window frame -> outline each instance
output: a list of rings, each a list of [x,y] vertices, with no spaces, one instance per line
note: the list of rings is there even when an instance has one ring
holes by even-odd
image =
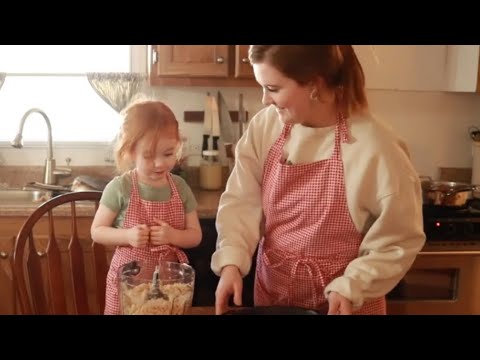
[[[148,74],[148,56],[150,45],[130,45],[130,72]],[[93,149],[97,148],[103,150],[112,144],[110,142],[102,141],[54,141],[54,148],[65,149]],[[15,73],[11,76],[37,76],[48,77],[52,76],[57,77],[86,77],[86,74],[74,73],[42,73],[38,74],[34,73],[27,73],[21,74]],[[43,149],[48,145],[46,140],[41,141],[29,141],[28,143],[24,143],[23,149],[37,149],[41,148]],[[12,148],[9,141],[0,141],[0,149]]]

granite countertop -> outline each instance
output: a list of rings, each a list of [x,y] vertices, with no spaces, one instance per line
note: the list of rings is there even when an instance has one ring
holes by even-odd
[[[193,191],[198,203],[197,211],[200,219],[211,219],[216,217],[220,197],[223,191],[224,190],[212,191],[207,191],[193,188]],[[41,203],[32,203],[14,204],[2,203],[0,206],[0,216],[6,217],[7,216],[18,217],[29,216]],[[91,216],[93,205],[87,205],[77,204],[77,216]],[[64,209],[60,208],[54,211],[54,215],[62,216],[62,214],[70,216],[70,206],[66,204]]]
[[[207,191],[199,188],[199,171],[198,167],[187,167],[185,170],[187,174],[188,182],[193,191],[198,203],[197,213],[201,219],[210,219],[216,217],[219,200],[223,190],[213,191]],[[41,166],[0,166],[0,185],[5,184],[12,188],[19,188],[23,187],[25,183],[25,178],[29,181],[41,181],[44,168]],[[116,175],[116,169],[112,166],[73,166],[71,177],[59,179],[59,184],[71,184],[76,176],[81,175],[88,175],[99,179],[110,180]],[[7,217],[24,217],[30,215],[42,202],[35,203],[24,203],[20,204],[6,203],[0,203],[0,216]],[[91,216],[92,212],[92,206],[77,204],[77,216]],[[70,216],[69,207],[67,204],[64,208],[60,207],[54,211],[54,214],[60,216]],[[224,186],[228,177],[228,167],[224,167]]]
[[[197,211],[200,219],[215,219],[221,194],[223,193],[223,190],[213,191],[208,191],[197,188],[192,188],[193,192],[197,200],[198,204]],[[480,252],[480,246],[475,244],[469,247],[461,246],[460,247],[454,245],[450,246],[433,246],[427,243],[420,253],[428,253],[431,255],[439,254],[464,255],[466,254],[479,256]],[[41,203],[30,203],[16,204],[0,203],[0,217],[6,218],[10,217],[15,218],[23,218],[29,216]],[[77,203],[76,210],[77,216],[94,216],[94,205]],[[55,209],[54,216],[71,216],[70,205],[67,204]]]

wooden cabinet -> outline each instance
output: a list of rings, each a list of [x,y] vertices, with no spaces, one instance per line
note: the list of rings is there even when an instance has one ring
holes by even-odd
[[[0,307],[0,315],[16,314],[17,305],[13,277],[12,262],[15,237],[14,235],[5,235],[0,233],[0,292],[1,296]]]
[[[446,80],[446,91],[459,92],[473,92],[480,93],[480,89],[479,85],[480,81],[480,70],[479,64],[480,54],[480,45],[449,45],[448,47],[446,67],[447,65]]]
[[[202,232],[202,240],[199,246],[195,248],[185,250],[190,262],[190,264],[195,270],[195,286],[194,291],[193,306],[213,306],[215,303],[215,292],[219,277],[214,274],[210,267],[211,256],[215,250],[217,237],[217,233],[215,227],[215,219],[200,219],[200,221]]]
[[[219,277],[212,272],[210,265],[212,255],[216,248],[217,234],[215,226],[215,219],[200,219],[202,231],[202,242],[198,247],[185,250],[190,261],[191,266],[195,269],[196,273],[195,288],[194,293],[193,306],[215,306],[215,291],[218,283]],[[251,271],[243,280],[242,302],[244,306],[253,306],[253,289],[256,257],[254,255]]]
[[[357,56],[363,68],[365,75],[367,89],[390,90],[425,91],[443,91],[445,87],[446,64],[447,54],[447,45],[354,45]]]
[[[1,296],[0,307],[0,315],[13,314],[18,314],[19,305],[15,291],[15,286],[13,278],[13,253],[16,236],[27,217],[21,216],[2,216],[0,219],[0,292]]]
[[[248,56],[248,45],[235,45],[235,78],[243,78],[250,79],[254,78],[253,69],[249,61]]]
[[[365,73],[367,90],[434,91],[459,92],[480,92],[479,81],[479,45],[353,45]],[[153,86],[165,85],[178,86],[213,86],[217,87],[230,86],[258,86],[254,78],[253,70],[248,60],[248,45],[151,45],[150,82]]]
[[[365,73],[367,89],[378,90],[432,91],[459,92],[479,92],[479,45],[353,45]]]
[[[4,216],[0,218],[0,292],[2,300],[0,303],[0,314],[18,314],[20,309],[15,291],[15,286],[12,275],[13,251],[16,236],[27,217],[19,216]],[[70,273],[70,262],[68,250],[68,246],[70,241],[70,236],[64,234],[70,234],[71,222],[70,217],[64,216],[55,217],[55,235],[62,259],[63,267],[63,276],[67,300],[67,307],[70,311],[73,306],[73,288],[69,279]],[[85,276],[89,301],[94,306],[94,297],[96,292],[95,285],[95,277],[93,269],[93,260],[90,236],[90,228],[93,216],[77,216],[78,226],[78,233],[87,266],[85,266]],[[47,217],[44,218],[38,222],[33,231],[35,242],[37,252],[45,252],[48,241]],[[113,252],[113,248],[107,250],[108,261],[110,261]]]
[[[258,86],[254,78],[253,70],[248,60],[248,45],[151,45],[150,81],[151,85],[194,86]]]

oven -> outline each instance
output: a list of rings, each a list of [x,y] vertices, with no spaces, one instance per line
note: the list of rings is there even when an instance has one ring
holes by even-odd
[[[442,252],[423,252],[419,254],[412,267],[401,281],[387,296],[387,314],[409,314],[413,315],[426,314],[439,314],[443,315],[462,314],[480,314],[480,293],[479,289],[480,273],[480,251],[476,252],[448,251]]]
[[[426,244],[403,279],[399,283],[387,296],[387,314],[431,314],[480,314],[480,211],[476,211],[469,208],[460,210],[424,208],[424,228],[427,239]]]

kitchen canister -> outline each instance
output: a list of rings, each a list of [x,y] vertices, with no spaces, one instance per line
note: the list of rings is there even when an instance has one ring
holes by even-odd
[[[206,150],[202,152],[203,158],[200,165],[199,172],[199,183],[201,188],[207,190],[217,190],[221,189],[223,184],[222,179],[222,166],[218,159],[219,154],[218,150]]]
[[[472,176],[471,183],[475,185],[480,185],[480,142],[476,141],[472,141],[472,155],[473,159],[472,164]]]

